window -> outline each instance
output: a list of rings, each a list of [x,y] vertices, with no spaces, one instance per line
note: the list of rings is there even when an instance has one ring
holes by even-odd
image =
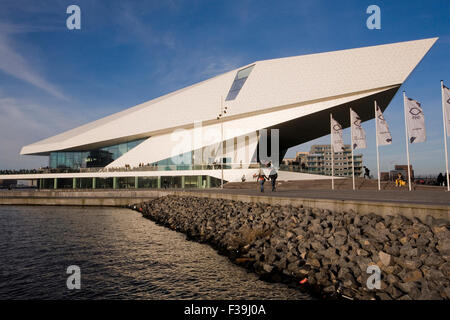
[[[226,101],[233,100],[235,99],[243,86],[249,75],[254,67],[254,65],[253,65],[238,71],[230,89],[226,98]]]
[[[146,139],[139,139],[124,143],[93,150],[87,151],[50,152],[49,164],[50,168],[76,168],[74,169],[89,167],[104,167],[124,154],[145,140]]]

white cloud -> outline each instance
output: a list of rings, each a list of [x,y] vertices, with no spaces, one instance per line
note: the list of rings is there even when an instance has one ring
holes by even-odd
[[[19,156],[21,147],[56,134],[84,123],[87,119],[83,118],[75,113],[63,112],[60,108],[44,106],[25,100],[6,97],[2,96],[0,91],[0,135],[1,139],[0,148],[0,169],[25,168],[33,168],[48,164],[46,157],[41,157]]]
[[[25,26],[20,26],[4,24],[0,24],[0,70],[9,75],[35,86],[47,92],[53,96],[63,100],[68,100],[66,96],[54,85],[45,79],[34,67],[29,64],[24,56],[15,49],[11,39],[11,34],[14,34],[24,32],[29,32],[31,29]]]

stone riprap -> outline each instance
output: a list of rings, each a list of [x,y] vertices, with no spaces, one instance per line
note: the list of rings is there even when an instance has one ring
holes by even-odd
[[[430,215],[425,222],[400,216],[382,217],[374,214],[362,215],[355,212],[332,212],[325,210],[288,206],[284,206],[197,197],[165,196],[136,206],[144,216],[171,229],[185,233],[189,239],[210,244],[233,261],[244,266],[257,273],[263,280],[283,282],[323,298],[376,299],[450,299],[450,226],[447,221],[433,219]],[[376,272],[381,271],[380,289],[376,288]],[[368,273],[369,265],[376,265],[375,270]]]

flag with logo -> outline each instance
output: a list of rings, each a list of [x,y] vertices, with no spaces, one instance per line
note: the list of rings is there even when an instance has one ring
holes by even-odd
[[[340,152],[344,150],[344,144],[343,139],[342,126],[335,120],[331,116],[331,136],[332,144],[334,152]]]
[[[376,110],[377,131],[378,146],[379,145],[387,145],[392,144],[392,140],[391,133],[390,133],[388,125],[379,107],[377,105]]]
[[[362,149],[366,148],[366,137],[365,130],[362,128],[361,123],[362,122],[359,116],[356,112],[351,109],[350,108],[351,120],[351,132],[353,144],[353,149]]]
[[[405,108],[405,112],[407,124],[408,134],[410,144],[411,143],[418,143],[426,141],[426,137],[425,122],[423,111],[421,105],[418,101],[412,99],[405,96],[405,102],[404,100]]]
[[[450,89],[443,85],[443,103],[445,110],[446,119],[445,120],[446,122],[447,136],[450,136]]]

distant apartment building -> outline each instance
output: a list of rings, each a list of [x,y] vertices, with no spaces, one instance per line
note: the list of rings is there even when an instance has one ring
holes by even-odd
[[[282,160],[282,164],[289,166],[298,165],[297,158],[285,158]]]
[[[332,166],[331,155],[331,145],[312,145],[310,151],[310,152],[297,153],[297,163],[305,163],[305,170],[309,173],[328,175],[331,175]],[[352,176],[352,168],[351,145],[345,145],[345,149],[341,152],[334,152],[334,176]],[[355,168],[355,176],[359,176],[363,173],[362,154],[354,154]]]
[[[297,152],[296,155],[296,160],[299,165],[303,165],[302,164],[306,167],[306,156],[310,153],[308,152]]]

